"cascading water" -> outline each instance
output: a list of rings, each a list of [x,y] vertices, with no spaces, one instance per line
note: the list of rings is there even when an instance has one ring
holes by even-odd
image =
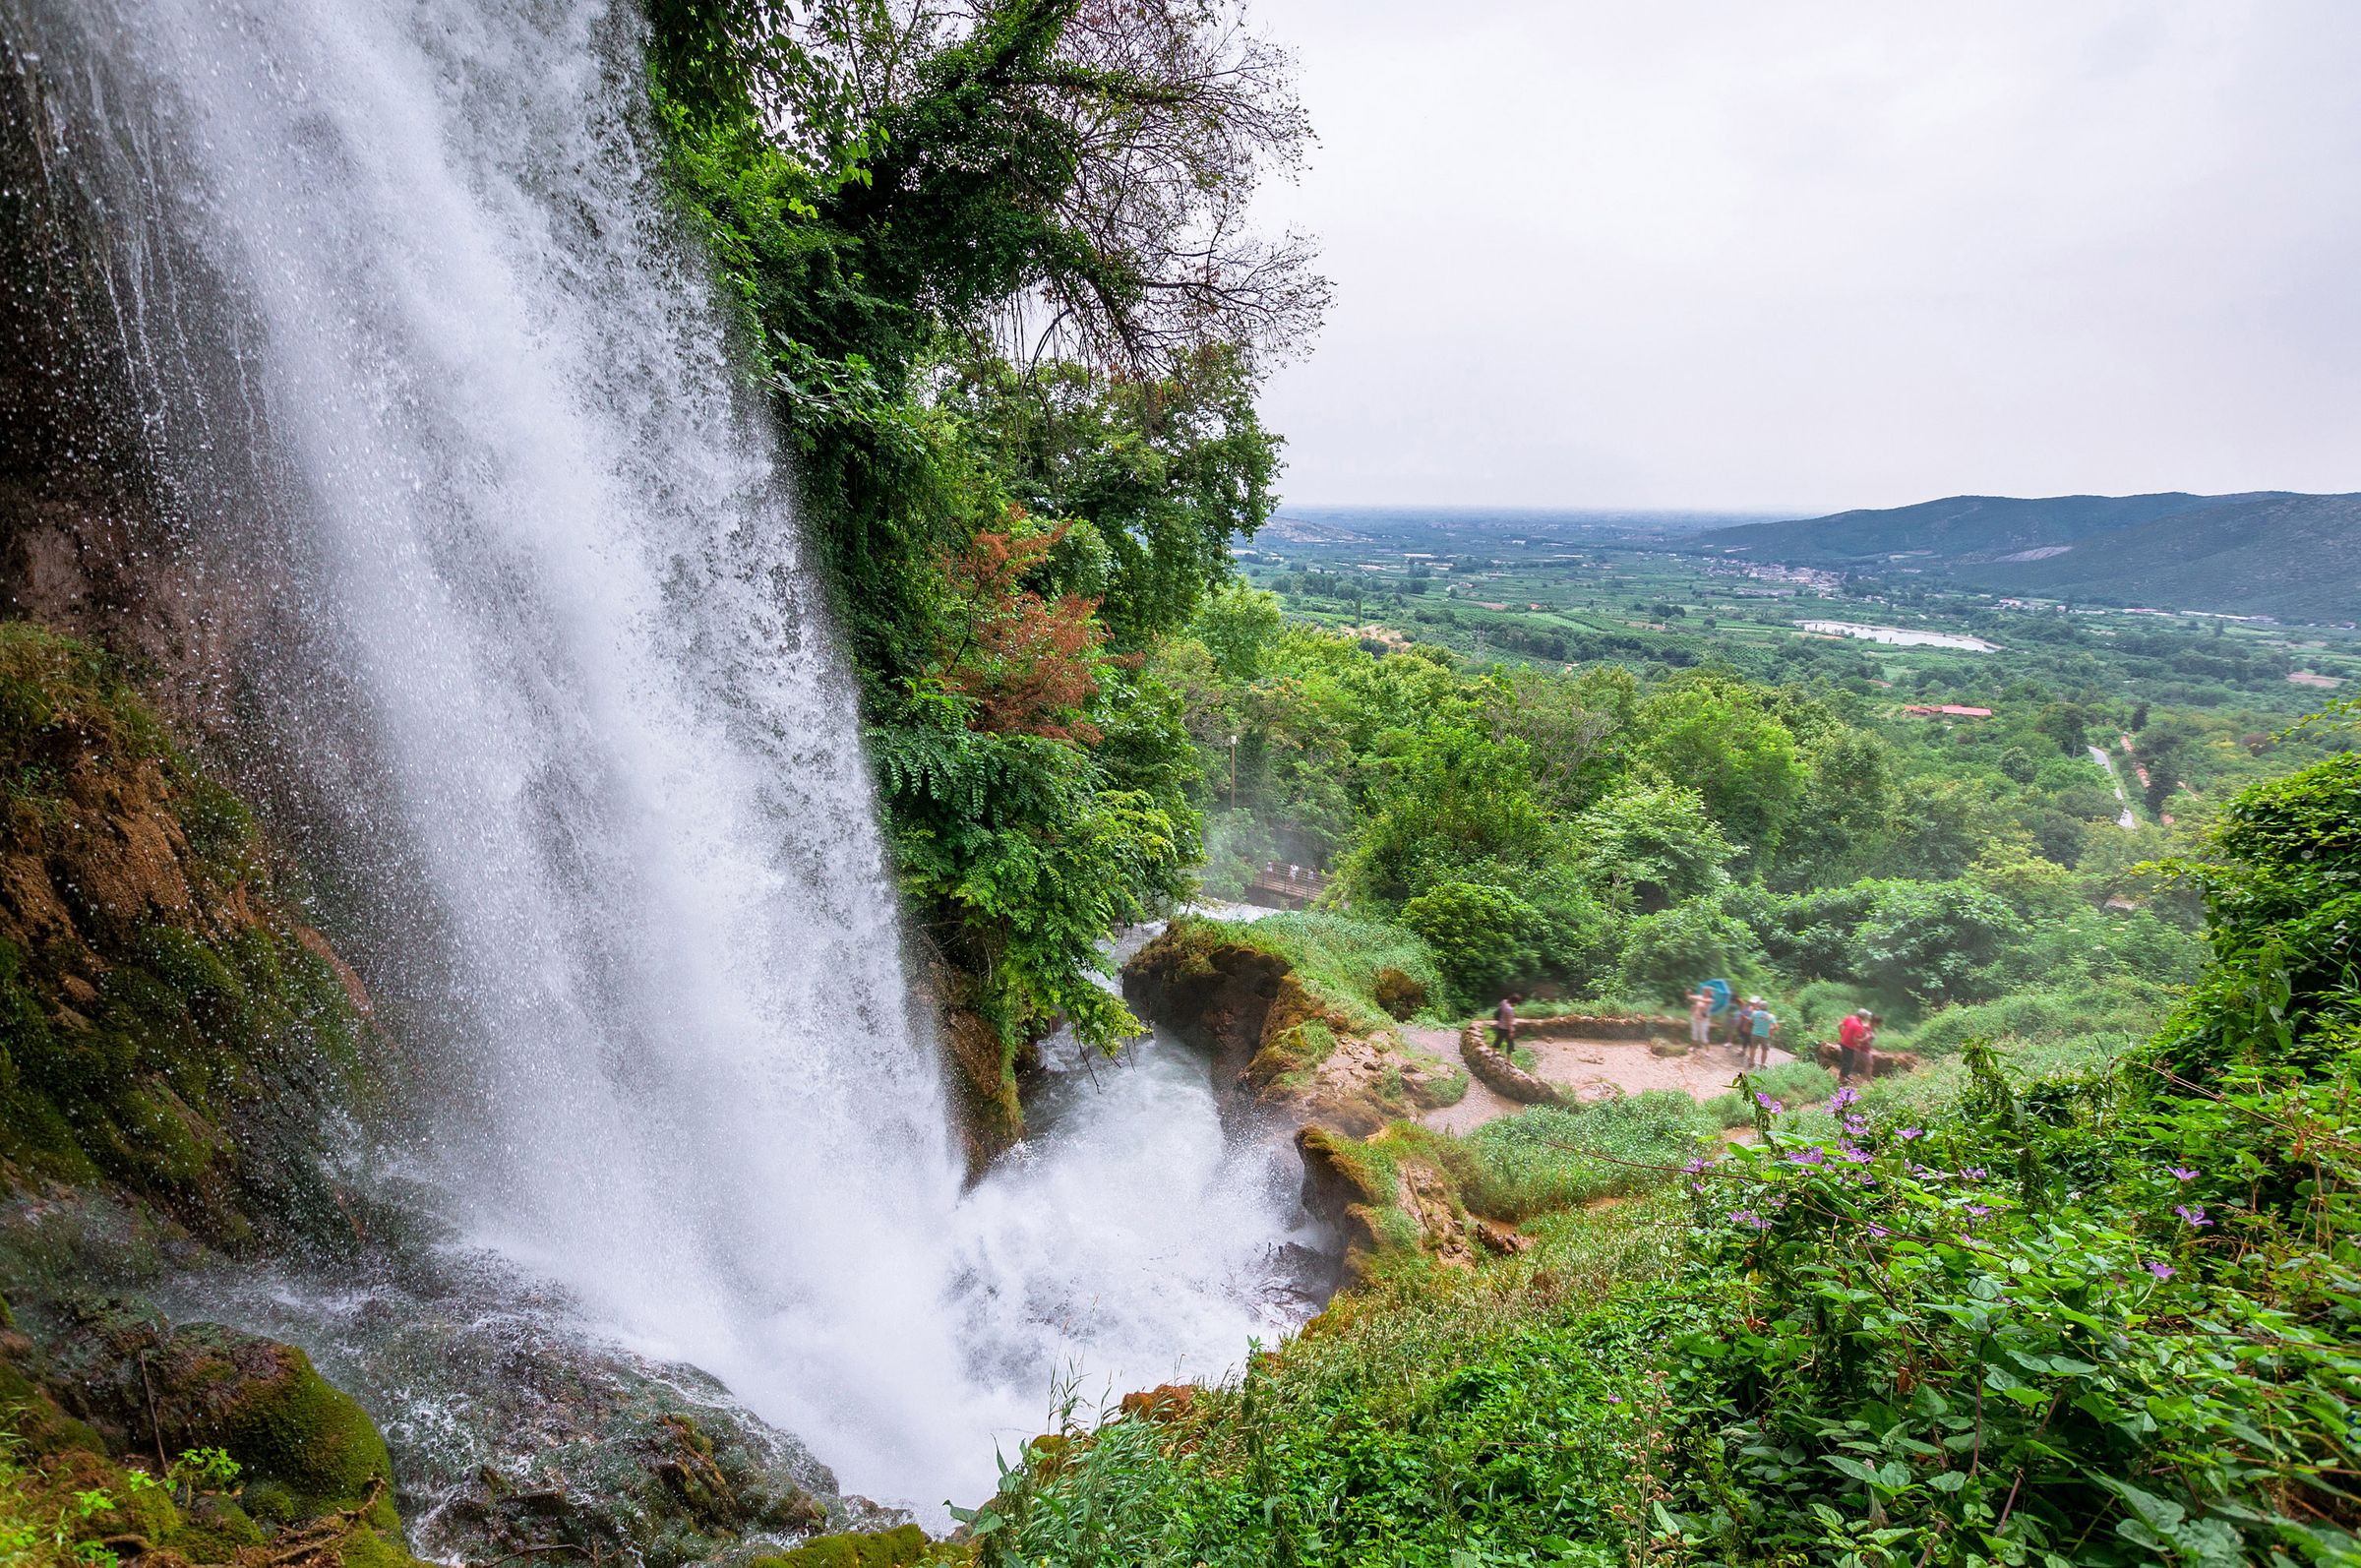
[[[362,737],[279,737],[362,778],[359,833],[404,874],[400,893],[453,1064],[428,1163],[465,1235],[566,1284],[592,1319],[639,1346],[699,1363],[813,1443],[857,1485],[928,1503],[989,1489],[992,1435],[1035,1430],[1059,1370],[1141,1380],[1219,1369],[1275,1320],[1258,1283],[1291,1221],[1290,1174],[1261,1156],[1238,1170],[1202,1087],[1153,1053],[1039,1149],[962,1199],[933,1052],[913,1017],[845,680],[826,639],[763,427],[735,390],[721,324],[659,201],[644,131],[633,14],[544,0],[0,0],[12,48],[38,63],[52,116],[47,156],[103,213],[125,344],[150,435],[215,510],[272,510],[308,644],[335,662]],[[212,280],[200,290],[167,264],[188,255]],[[200,342],[227,371],[195,372]]]

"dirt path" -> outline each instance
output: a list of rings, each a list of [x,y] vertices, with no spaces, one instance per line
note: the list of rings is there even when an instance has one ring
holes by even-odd
[[[1741,1066],[1737,1052],[1717,1044],[1681,1057],[1656,1057],[1646,1042],[1575,1040],[1531,1041],[1536,1074],[1585,1100],[1604,1098],[1615,1088],[1631,1095],[1654,1089],[1679,1090],[1702,1102],[1729,1091]],[[1458,1104],[1422,1115],[1423,1125],[1457,1134],[1524,1108],[1472,1080],[1466,1095]],[[1404,1032],[1421,1047],[1460,1065],[1456,1030],[1415,1029]],[[1795,1059],[1789,1053],[1774,1049],[1770,1062],[1777,1066]]]

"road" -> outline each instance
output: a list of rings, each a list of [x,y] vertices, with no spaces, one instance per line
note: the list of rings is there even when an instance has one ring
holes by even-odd
[[[2138,817],[2129,804],[2125,788],[2111,755],[2102,748],[2092,745],[2088,748],[2091,755],[2107,774],[2115,795],[2123,809],[2117,820],[2119,826],[2128,831],[2136,831],[2139,825]]]

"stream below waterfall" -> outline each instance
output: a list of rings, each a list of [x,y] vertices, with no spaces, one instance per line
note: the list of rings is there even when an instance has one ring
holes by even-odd
[[[937,1389],[938,1427],[912,1441],[921,1464],[902,1473],[852,1469],[841,1482],[947,1529],[947,1504],[975,1505],[993,1489],[997,1459],[1058,1423],[1063,1406],[1085,1422],[1125,1393],[1166,1382],[1214,1380],[1237,1371],[1254,1343],[1273,1344],[1318,1309],[1334,1280],[1333,1236],[1303,1209],[1291,1124],[1218,1096],[1203,1053],[1158,1029],[1109,1058],[1059,1034],[1045,1043],[1027,1085],[1028,1137],[1001,1157],[947,1216],[952,1271],[939,1307],[959,1351],[958,1376]],[[757,1333],[725,1354],[600,1314],[598,1305],[519,1265],[513,1249],[456,1234],[389,1267],[327,1278],[215,1269],[180,1279],[157,1295],[176,1317],[220,1319],[306,1346],[329,1374],[378,1415],[393,1449],[420,1551],[445,1556],[469,1505],[461,1494],[485,1470],[523,1475],[530,1455],[546,1479],[551,1449],[577,1478],[612,1466],[596,1449],[630,1446],[617,1432],[651,1426],[665,1410],[689,1414],[710,1433],[739,1432],[759,1463],[811,1489],[835,1489],[827,1444],[766,1425],[796,1399],[780,1378],[798,1357],[769,1357]],[[604,1432],[579,1430],[584,1384],[625,1408]],[[428,1213],[449,1207],[431,1185],[415,1186],[409,1201]],[[1154,929],[1126,934],[1118,956],[1133,952]]]

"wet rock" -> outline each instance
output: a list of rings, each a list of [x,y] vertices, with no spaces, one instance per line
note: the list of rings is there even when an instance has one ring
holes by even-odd
[[[69,1414],[98,1433],[111,1452],[154,1454],[159,1462],[193,1448],[218,1447],[238,1463],[247,1485],[276,1488],[291,1515],[305,1517],[358,1507],[384,1529],[398,1525],[389,1494],[393,1472],[385,1442],[366,1411],[320,1375],[302,1349],[213,1323],[171,1325],[151,1306],[135,1301],[75,1302],[54,1316],[45,1334],[26,1339],[28,1369]]]
[[[1921,1057],[1916,1053],[1878,1051],[1873,1054],[1872,1077],[1894,1076],[1917,1070],[1921,1064]],[[1841,1046],[1833,1042],[1820,1042],[1813,1049],[1811,1058],[1820,1065],[1834,1071],[1843,1071],[1844,1055]]]
[[[416,1547],[424,1556],[484,1562],[514,1555],[635,1559],[650,1568],[720,1558],[736,1561],[799,1543],[817,1533],[894,1527],[907,1516],[841,1492],[832,1473],[795,1439],[761,1421],[701,1370],[644,1358],[604,1340],[579,1320],[570,1299],[487,1257],[463,1253],[405,1259],[400,1284],[381,1277],[268,1282],[229,1289],[227,1306],[314,1349],[323,1368],[383,1417],[400,1501]],[[182,1281],[174,1290],[221,1302],[226,1285],[219,1279]]]

